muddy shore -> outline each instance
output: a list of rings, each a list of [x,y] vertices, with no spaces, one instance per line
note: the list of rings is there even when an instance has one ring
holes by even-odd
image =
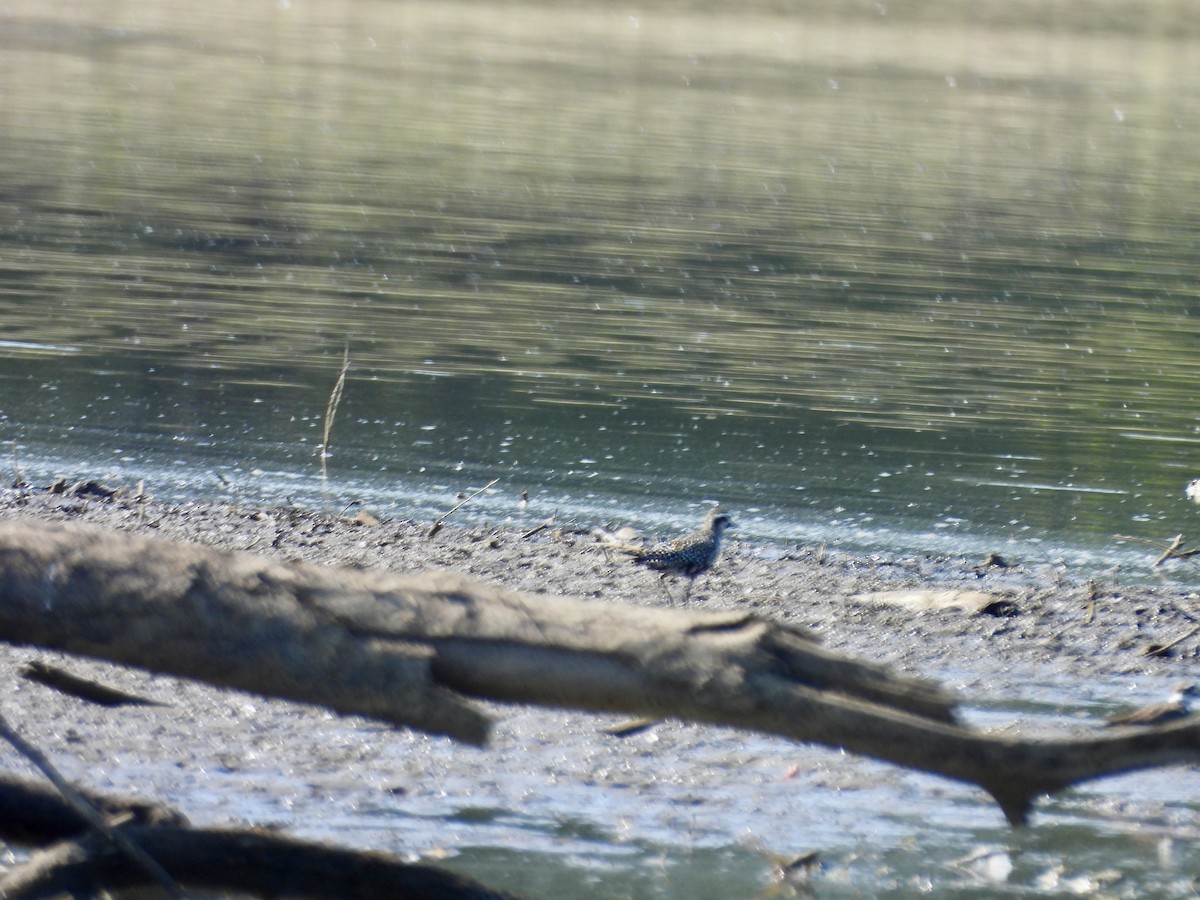
[[[57,762],[68,776],[93,789],[141,795],[176,806],[198,824],[250,823],[283,828],[298,835],[401,853],[452,854],[465,845],[511,846],[515,834],[539,852],[548,839],[538,822],[551,821],[603,832],[602,843],[651,842],[713,847],[749,840],[783,853],[809,849],[817,842],[814,822],[795,822],[798,801],[821,821],[822,842],[837,848],[874,811],[903,822],[905,806],[955,822],[965,815],[985,828],[1000,828],[999,814],[974,790],[835,753],[727,731],[669,722],[627,741],[599,733],[616,718],[497,706],[494,744],[482,751],[317,710],[26,647],[0,649],[6,718]],[[1171,683],[1193,677],[1200,652],[1200,597],[1182,588],[1123,585],[1111,577],[1002,560],[851,558],[831,548],[749,546],[735,536],[717,568],[698,580],[687,604],[707,608],[738,608],[803,626],[836,651],[939,680],[956,692],[976,725],[1039,734],[1094,728],[1106,714],[1159,697]],[[291,508],[242,508],[220,504],[169,505],[122,496],[6,489],[0,496],[0,516],[74,522],[316,563],[408,571],[441,566],[531,593],[571,594],[604,603],[677,604],[656,576],[604,551],[589,532],[600,523],[543,523],[535,511],[517,512],[506,523],[456,525],[453,518],[431,538],[429,522],[356,520],[354,509],[343,515]],[[115,710],[91,706],[21,679],[18,669],[36,658],[168,705]],[[1000,601],[979,614],[959,610],[915,611],[860,598],[863,594],[914,588],[984,591]],[[1168,816],[1166,800],[1100,794],[1077,803],[1127,819]],[[1194,834],[1194,810],[1171,821]],[[7,754],[4,769],[25,773],[24,764]]]

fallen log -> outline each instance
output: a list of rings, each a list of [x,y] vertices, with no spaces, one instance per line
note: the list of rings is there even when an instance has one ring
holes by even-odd
[[[514,896],[428,864],[406,864],[380,853],[347,851],[263,832],[138,825],[121,827],[121,834],[152,857],[180,883],[190,888],[252,893],[266,898],[279,896],[363,900],[384,897],[445,898],[449,900],[519,900]],[[0,883],[0,894],[9,900],[55,897],[91,897],[110,891],[148,885],[148,877],[101,834],[91,833],[53,845],[33,855],[29,861],[9,871]]]
[[[70,798],[58,787],[0,774],[0,840],[40,848],[26,861],[6,868],[0,879],[0,896],[11,899],[103,895],[117,888],[154,885],[156,880],[137,857],[144,853],[164,879],[170,896],[185,896],[181,886],[248,894],[319,898],[436,897],[448,900],[515,900],[519,898],[427,864],[405,862],[383,853],[346,850],[253,829],[193,829],[181,813],[167,806],[69,788]],[[3,723],[7,739],[28,757],[31,749]],[[41,768],[47,762],[35,748],[32,761]],[[99,829],[92,817],[102,817]]]
[[[742,691],[753,675],[771,674],[815,689],[846,694],[938,721],[953,722],[951,699],[930,683],[894,677],[879,667],[838,658],[796,630],[740,613],[665,610],[523,594],[443,571],[408,576],[292,563],[180,543],[116,534],[85,526],[49,525],[9,521],[0,523],[0,639],[74,652],[373,717],[478,744],[485,742],[490,721],[466,696],[586,709],[704,718],[715,704],[754,718],[760,699]]]
[[[75,652],[354,713],[478,743],[485,742],[490,722],[469,697],[598,711],[614,711],[730,725],[836,747],[980,786],[995,798],[1012,824],[1023,824],[1036,797],[1091,778],[1200,759],[1200,721],[1084,739],[1037,741],[981,735],[955,723],[951,698],[929,682],[892,676],[883,668],[836,657],[796,629],[737,612],[667,610],[517,593],[446,571],[407,575],[312,566],[75,526],[35,524],[11,520],[0,524],[0,639]]]
[[[33,845],[45,844],[70,838],[86,832],[89,827],[88,822],[50,785],[8,775],[0,775],[0,840]],[[87,801],[104,816],[147,826],[168,825],[182,827],[187,824],[184,815],[164,806],[135,799],[117,798],[80,790]]]

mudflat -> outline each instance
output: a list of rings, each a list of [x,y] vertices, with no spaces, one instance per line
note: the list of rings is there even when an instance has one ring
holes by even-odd
[[[818,818],[823,842],[841,844],[840,831],[875,815],[962,818],[964,805],[981,822],[999,826],[1000,814],[978,790],[817,748],[725,729],[669,721],[627,739],[603,732],[621,718],[489,704],[497,723],[491,746],[481,750],[317,709],[33,648],[0,646],[5,717],[76,782],[95,790],[139,795],[175,806],[197,824],[259,824],[343,844],[406,853],[451,852],[463,843],[542,847],[527,826],[534,819],[574,823],[568,831],[600,829],[608,840],[717,847],[747,839],[782,853],[813,849]],[[1104,716],[1165,694],[1171,684],[1193,677],[1200,652],[1200,596],[1174,584],[1124,584],[1110,573],[1067,572],[1052,563],[1025,564],[1021,559],[857,558],[820,546],[751,546],[733,535],[718,565],[695,581],[688,607],[746,610],[805,628],[832,650],[941,682],[959,695],[972,725],[1032,736],[1078,732],[1102,726]],[[678,605],[683,588],[598,543],[591,523],[546,522],[532,511],[517,511],[504,523],[446,524],[431,535],[431,523],[282,507],[252,508],[220,503],[170,504],[94,491],[6,490],[0,494],[0,516],[89,523],[108,529],[322,564],[408,571],[447,567],[521,591],[578,596],[597,603]],[[165,705],[100,708],[20,678],[20,667],[36,658]],[[1101,795],[1079,801],[1098,815],[1161,817],[1163,798]],[[3,767],[24,773],[24,764],[8,753]]]

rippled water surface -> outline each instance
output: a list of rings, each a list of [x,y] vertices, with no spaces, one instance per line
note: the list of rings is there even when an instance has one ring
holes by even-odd
[[[739,4],[418,3],[393,0],[88,4],[14,1],[0,14],[0,435],[14,450],[4,465],[43,485],[57,475],[139,481],[157,496],[367,504],[387,515],[426,516],[454,505],[456,494],[499,479],[467,512],[502,520],[528,490],[531,514],[681,528],[712,498],[737,511],[741,537],[891,552],[1007,553],[1027,562],[1066,560],[1077,572],[1145,574],[1155,551],[1115,534],[1163,542],[1197,521],[1182,487],[1198,474],[1200,91],[1200,23],[1185,6],[1121,3]],[[323,486],[316,452],[344,350],[351,360]],[[1181,565],[1169,577],[1200,583],[1200,571]]]

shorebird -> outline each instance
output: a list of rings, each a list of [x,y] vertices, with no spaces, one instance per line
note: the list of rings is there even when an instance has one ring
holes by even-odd
[[[1191,703],[1200,697],[1200,688],[1194,683],[1184,683],[1176,686],[1167,701],[1154,704],[1107,719],[1106,726],[1155,726],[1189,716],[1195,711]]]
[[[688,578],[688,585],[683,600],[688,598],[696,577],[709,570],[719,558],[723,533],[735,524],[729,515],[714,506],[707,514],[703,526],[696,531],[668,543],[647,547],[624,543],[619,545],[619,549],[633,557],[634,563],[659,571],[664,578],[668,575],[682,576]]]

